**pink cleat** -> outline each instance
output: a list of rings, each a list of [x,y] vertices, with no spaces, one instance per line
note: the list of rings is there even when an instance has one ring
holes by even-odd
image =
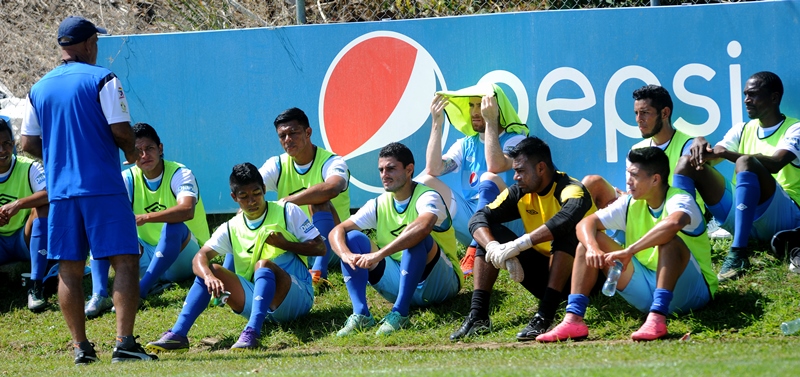
[[[536,337],[536,341],[545,343],[565,341],[570,339],[575,340],[582,340],[588,337],[588,328],[584,322],[568,322],[564,320],[549,332],[542,334]]]
[[[667,334],[666,317],[663,315],[651,312],[648,316],[644,324],[635,332],[631,336],[632,340],[637,341],[649,341],[658,339],[663,337]]]

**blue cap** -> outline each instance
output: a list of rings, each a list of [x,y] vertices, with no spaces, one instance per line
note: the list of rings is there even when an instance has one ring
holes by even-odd
[[[78,16],[69,16],[61,22],[58,31],[58,42],[60,46],[68,46],[83,42],[98,33],[107,34],[107,29],[96,27],[93,23],[82,17]]]

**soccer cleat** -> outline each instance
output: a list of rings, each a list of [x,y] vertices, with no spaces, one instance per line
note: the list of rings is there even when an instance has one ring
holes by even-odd
[[[777,258],[781,260],[790,255],[790,251],[796,248],[800,247],[800,228],[778,231],[772,238],[770,244],[772,250]]]
[[[548,329],[552,323],[552,319],[547,319],[541,316],[538,312],[530,321],[529,324],[518,333],[516,335],[517,341],[528,341],[535,340],[537,336],[541,335],[547,332]]]
[[[259,348],[258,339],[259,335],[254,328],[248,326],[241,333],[236,343],[232,345],[231,350],[241,350],[252,349]]]
[[[474,265],[474,261],[476,253],[476,247],[472,246],[467,247],[465,256],[460,260],[460,267],[465,277],[471,275],[473,271]]]
[[[650,312],[644,324],[635,332],[631,334],[631,339],[635,341],[649,341],[658,339],[667,335],[666,317],[664,315]]]
[[[161,338],[157,341],[151,342],[144,346],[145,350],[154,354],[167,351],[176,351],[181,352],[189,350],[189,342],[187,337],[173,333],[170,329],[162,334]]]
[[[43,282],[34,279],[31,283],[31,287],[28,291],[28,300],[27,305],[29,310],[35,313],[40,312],[46,308],[47,302],[44,297],[44,291]]]
[[[117,338],[117,345],[114,349],[112,355],[112,363],[134,361],[155,361],[159,358],[154,354],[148,354],[138,342],[135,341],[138,337],[134,338],[127,344],[122,343],[120,338]]]
[[[98,294],[93,294],[90,299],[86,302],[85,307],[85,314],[89,319],[96,317],[100,315],[104,312],[110,309],[113,305],[112,301],[109,297],[105,297]]]
[[[333,288],[332,282],[331,284],[329,280],[321,277],[321,271],[317,270],[308,270],[312,277],[312,285],[314,289],[315,294],[320,294],[332,288]]]
[[[570,339],[575,340],[581,340],[588,337],[588,328],[584,322],[573,323],[563,321],[550,331],[536,337],[536,341],[545,343],[565,341]]]
[[[337,332],[337,336],[342,337],[351,335],[358,331],[362,331],[368,328],[374,327],[377,323],[372,315],[366,316],[359,314],[351,314],[347,319],[344,327]]]
[[[459,329],[450,335],[450,341],[457,341],[463,338],[470,337],[474,335],[480,335],[488,333],[492,331],[492,324],[490,318],[479,318],[473,317],[471,313],[465,319]]]
[[[82,348],[79,343],[73,343],[75,357],[73,362],[77,365],[85,365],[99,361],[99,359],[96,354],[93,343],[88,343],[89,346],[86,348]]]
[[[376,335],[388,335],[406,326],[409,322],[409,317],[400,315],[397,311],[392,311],[385,317],[380,321],[381,325],[376,332]]]
[[[729,251],[717,276],[720,283],[731,280],[735,280],[745,273],[750,266],[749,257],[743,253],[736,253],[732,251]]]
[[[789,256],[790,262],[789,267],[789,271],[800,275],[800,247],[795,247],[789,251]]]

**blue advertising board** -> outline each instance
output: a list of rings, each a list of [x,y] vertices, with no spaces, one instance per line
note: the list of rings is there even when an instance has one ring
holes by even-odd
[[[426,19],[167,34],[101,37],[98,61],[121,77],[134,122],[149,122],[159,131],[167,158],[184,163],[196,173],[208,213],[232,212],[238,207],[229,197],[228,177],[234,164],[249,161],[259,167],[268,157],[282,153],[272,122],[280,112],[294,106],[304,110],[311,121],[313,142],[345,157],[351,172],[351,203],[355,208],[382,191],[377,171],[377,150],[388,142],[399,141],[411,147],[417,160],[416,173],[424,169],[425,150],[430,133],[430,103],[435,90],[458,89],[482,82],[498,82],[533,133],[550,143],[556,166],[577,179],[587,174],[601,174],[618,187],[624,187],[625,154],[641,137],[634,121],[632,91],[645,84],[660,84],[669,90],[675,103],[673,124],[691,135],[706,135],[716,143],[733,124],[747,119],[742,102],[743,83],[754,72],[766,70],[779,74],[786,88],[782,109],[787,114],[799,116],[800,70],[791,47],[800,45],[798,2],[779,2],[512,13]],[[445,149],[462,135],[450,126],[445,133]]]

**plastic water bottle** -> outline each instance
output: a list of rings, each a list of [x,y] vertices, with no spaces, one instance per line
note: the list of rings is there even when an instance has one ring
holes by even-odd
[[[799,331],[800,329],[800,318],[790,321],[781,323],[780,328],[784,335],[790,335],[795,333]]]
[[[603,286],[602,291],[603,294],[610,297],[614,295],[616,292],[617,283],[619,279],[623,266],[619,260],[615,260],[614,265],[609,270],[608,276],[606,281]]]

